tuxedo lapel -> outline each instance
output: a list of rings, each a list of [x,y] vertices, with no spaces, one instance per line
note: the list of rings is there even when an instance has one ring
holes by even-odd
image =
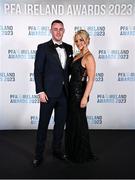
[[[51,48],[54,58],[55,61],[56,59],[62,69],[61,63],[59,57],[59,56],[56,49],[54,44],[52,40],[51,40],[47,43],[49,43],[49,48]]]
[[[68,61],[70,57],[71,58],[70,56],[73,56],[71,55],[71,51],[70,53],[69,50],[67,46],[66,47],[65,43],[63,43],[64,49],[65,47],[66,57],[65,68],[64,68],[65,70],[68,65]]]

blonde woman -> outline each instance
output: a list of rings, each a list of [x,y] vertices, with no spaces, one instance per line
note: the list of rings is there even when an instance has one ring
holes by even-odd
[[[85,162],[91,160],[95,160],[96,158],[92,152],[90,144],[89,133],[88,125],[86,115],[86,109],[87,105],[93,85],[95,74],[96,65],[95,60],[93,56],[88,47],[90,40],[90,38],[88,32],[84,30],[80,30],[75,33],[74,40],[75,46],[78,48],[79,52],[74,58],[73,62],[71,64],[71,77],[69,87],[69,116],[66,125],[65,141],[65,145],[66,155],[69,160],[73,162],[80,163]]]

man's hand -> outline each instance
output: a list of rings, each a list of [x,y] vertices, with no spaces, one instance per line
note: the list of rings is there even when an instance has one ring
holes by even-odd
[[[48,97],[46,93],[45,92],[41,92],[40,94],[39,92],[39,96],[40,102],[42,102],[47,103],[48,99]]]

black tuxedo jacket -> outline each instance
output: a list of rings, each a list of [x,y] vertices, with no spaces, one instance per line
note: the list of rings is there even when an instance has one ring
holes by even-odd
[[[38,93],[44,91],[48,96],[49,97],[58,97],[60,94],[64,84],[67,94],[68,96],[68,92],[69,74],[69,66],[73,59],[73,53],[72,46],[68,44],[63,42],[63,43],[67,58],[66,60],[66,64],[64,69],[62,68],[60,60],[57,52],[53,42],[52,40],[42,44],[39,44],[37,49],[36,54],[34,68],[34,76],[36,88],[36,93]]]

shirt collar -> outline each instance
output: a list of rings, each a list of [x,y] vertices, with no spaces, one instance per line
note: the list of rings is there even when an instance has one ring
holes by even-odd
[[[62,44],[62,41],[60,42],[59,43],[52,39],[52,40],[54,44],[58,44],[58,45]]]

